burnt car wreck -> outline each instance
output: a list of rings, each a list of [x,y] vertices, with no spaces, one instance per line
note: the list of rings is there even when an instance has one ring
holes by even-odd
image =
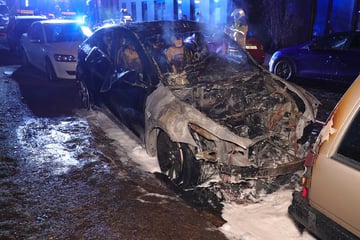
[[[219,180],[223,183],[236,184],[251,179],[266,179],[293,172],[300,169],[313,141],[312,126],[315,121],[319,101],[303,89],[271,74],[252,60],[245,51],[226,35],[209,32],[204,25],[192,22],[174,22],[160,21],[102,28],[80,46],[79,53],[78,77],[85,105],[90,106],[99,101],[109,108],[126,126],[142,139],[148,153],[153,156],[157,156],[161,171],[165,174],[179,187],[186,188],[197,186],[212,179]],[[95,44],[95,39],[108,32],[112,34],[114,42],[119,44],[112,49],[124,49],[119,43],[131,42],[137,53],[136,66],[126,67],[120,63],[124,58],[116,60]],[[171,49],[173,42],[176,48]]]

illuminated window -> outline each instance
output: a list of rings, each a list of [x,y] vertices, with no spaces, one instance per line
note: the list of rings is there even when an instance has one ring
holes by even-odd
[[[136,2],[132,2],[131,5],[131,15],[133,19],[133,21],[137,21],[136,15],[137,16]]]

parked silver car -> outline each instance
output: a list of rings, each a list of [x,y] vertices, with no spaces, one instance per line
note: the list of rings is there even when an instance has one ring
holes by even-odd
[[[76,79],[76,74],[77,50],[79,45],[92,33],[90,29],[79,22],[75,20],[45,20],[32,23],[27,32],[22,35],[21,40],[21,53],[23,64],[30,64],[44,72],[47,73],[48,79],[52,81],[58,79]]]

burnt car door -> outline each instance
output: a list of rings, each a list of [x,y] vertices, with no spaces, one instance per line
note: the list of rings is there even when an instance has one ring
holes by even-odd
[[[100,91],[100,89],[104,82],[112,75],[115,70],[115,66],[112,58],[108,52],[112,45],[112,43],[108,37],[113,35],[113,29],[103,29],[95,33],[91,41],[86,41],[86,46],[82,45],[82,51],[79,51],[79,62],[78,66],[86,66],[86,69],[77,68],[78,73],[80,80],[86,82],[88,90],[90,101],[97,105],[101,104],[102,102]],[[92,49],[87,53],[83,52],[88,49]],[[81,63],[82,60],[86,63]],[[81,59],[85,56],[84,60]]]
[[[138,39],[131,35],[121,32],[117,32],[114,39],[115,44],[112,50],[112,54],[114,57],[114,64],[115,66],[113,74],[106,79],[100,90],[105,103],[121,122],[127,126],[131,130],[142,140],[144,136],[145,126],[144,113],[146,97],[152,89],[151,78],[153,72],[150,61],[147,59]]]

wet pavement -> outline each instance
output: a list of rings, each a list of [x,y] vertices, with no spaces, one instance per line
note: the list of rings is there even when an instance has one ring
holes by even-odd
[[[76,85],[73,81],[61,81],[54,83],[47,82],[42,74],[31,68],[24,68],[19,65],[16,58],[12,58],[6,50],[0,50],[0,225],[0,239],[227,239],[218,229],[225,222],[217,213],[193,207],[183,200],[162,181],[153,174],[141,170],[129,158],[125,149],[114,148],[113,141],[105,136],[103,129],[76,114],[79,106]]]

